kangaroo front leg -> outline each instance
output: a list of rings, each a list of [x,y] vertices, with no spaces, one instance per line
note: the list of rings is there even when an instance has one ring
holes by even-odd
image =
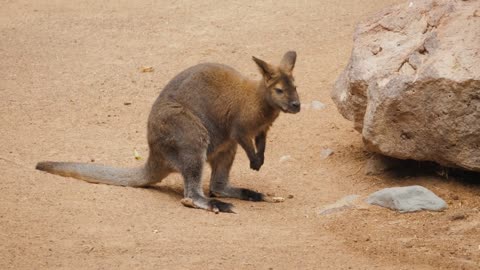
[[[255,137],[255,144],[257,152],[256,154],[259,159],[260,159],[262,165],[264,162],[264,156],[266,145],[266,132],[264,131]]]
[[[237,139],[238,142],[242,147],[245,151],[250,161],[250,168],[254,170],[259,170],[263,164],[263,158],[261,158],[256,154],[254,145],[252,139],[248,137],[241,137]]]

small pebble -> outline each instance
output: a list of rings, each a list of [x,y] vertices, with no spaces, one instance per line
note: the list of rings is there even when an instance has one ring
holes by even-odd
[[[281,157],[279,161],[281,163],[288,161],[292,159],[290,155],[285,155]]]
[[[456,213],[452,215],[448,218],[452,221],[467,219],[465,218],[468,216],[462,213]]]
[[[283,202],[286,200],[282,197],[272,197],[272,202],[276,203]]]
[[[286,197],[289,199],[293,199],[294,197],[295,196],[291,194]]]
[[[332,149],[328,148],[324,149],[322,149],[320,153],[320,157],[323,159],[325,159],[332,155],[335,152]]]
[[[137,160],[141,160],[142,158],[136,149],[134,149],[134,158]]]
[[[320,110],[326,108],[326,105],[323,103],[319,101],[315,100],[311,102],[311,104],[310,108],[314,110]]]
[[[155,71],[154,70],[154,68],[150,66],[146,67],[148,66],[143,66],[145,67],[141,67],[140,70],[142,73],[151,72]]]

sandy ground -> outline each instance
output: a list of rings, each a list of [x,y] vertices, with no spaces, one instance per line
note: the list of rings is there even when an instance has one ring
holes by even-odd
[[[348,60],[354,26],[358,20],[398,0],[262,1],[16,1],[2,0],[0,11],[0,269],[344,269],[479,269],[480,260],[480,186],[463,181],[429,174],[366,176],[362,169],[369,155],[363,149],[360,135],[352,129],[352,124],[340,116],[329,97],[332,84]],[[92,162],[122,166],[136,166],[143,162],[133,159],[134,148],[146,158],[146,121],[151,105],[161,89],[175,74],[196,63],[208,61],[226,63],[246,74],[259,79],[251,55],[276,63],[289,48],[297,50],[296,80],[303,104],[319,99],[328,106],[322,110],[303,109],[298,115],[280,115],[269,135],[265,163],[260,172],[250,171],[244,151],[239,151],[231,175],[237,185],[292,198],[280,204],[258,203],[232,200],[240,214],[215,214],[181,206],[182,182],[178,175],[173,175],[154,188],[142,189],[96,185],[33,170],[37,161],[44,160]],[[366,195],[381,188],[419,183],[432,190],[448,202],[449,210],[439,213],[400,214],[376,207],[349,210],[325,216],[317,214],[322,207],[350,194]],[[325,160],[321,158],[320,151],[329,147],[336,152]],[[154,73],[140,73],[141,66],[154,66]],[[279,158],[290,154],[291,160],[281,163]]]

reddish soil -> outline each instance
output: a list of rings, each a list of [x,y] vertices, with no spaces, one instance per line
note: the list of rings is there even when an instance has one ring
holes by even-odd
[[[478,269],[480,265],[480,185],[432,174],[366,176],[362,169],[369,156],[363,149],[361,137],[337,111],[329,96],[334,81],[348,61],[355,22],[399,0],[291,1],[115,1],[6,1],[0,10],[0,216],[0,269],[293,269]],[[172,175],[153,188],[144,189],[97,185],[36,171],[35,164],[41,160],[91,162],[122,166],[137,166],[143,162],[133,159],[134,148],[143,156],[147,157],[146,122],[151,105],[162,88],[175,74],[192,65],[208,61],[228,64],[253,77],[259,78],[251,55],[276,63],[288,49],[295,49],[298,54],[295,77],[303,104],[318,99],[328,106],[322,110],[304,109],[297,115],[280,115],[269,135],[265,163],[260,172],[250,171],[244,151],[239,151],[232,172],[234,184],[286,197],[294,195],[283,203],[257,203],[226,199],[235,204],[238,214],[216,214],[181,206],[182,182],[178,175]],[[449,209],[438,213],[426,212],[402,214],[376,207],[347,210],[329,215],[318,215],[322,207],[350,194],[366,195],[381,188],[420,183],[448,201]],[[320,153],[323,148],[334,149],[333,155],[323,160]],[[143,66],[153,66],[154,72],[140,73]],[[279,161],[285,154],[292,158],[284,163]],[[208,170],[203,178],[208,184]]]

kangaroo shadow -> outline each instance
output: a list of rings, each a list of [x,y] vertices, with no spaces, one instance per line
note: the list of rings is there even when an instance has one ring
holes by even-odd
[[[144,187],[144,189],[155,192],[159,192],[177,200],[179,200],[183,198],[184,196],[182,187],[176,187],[160,185],[150,185],[152,186],[148,186]]]

